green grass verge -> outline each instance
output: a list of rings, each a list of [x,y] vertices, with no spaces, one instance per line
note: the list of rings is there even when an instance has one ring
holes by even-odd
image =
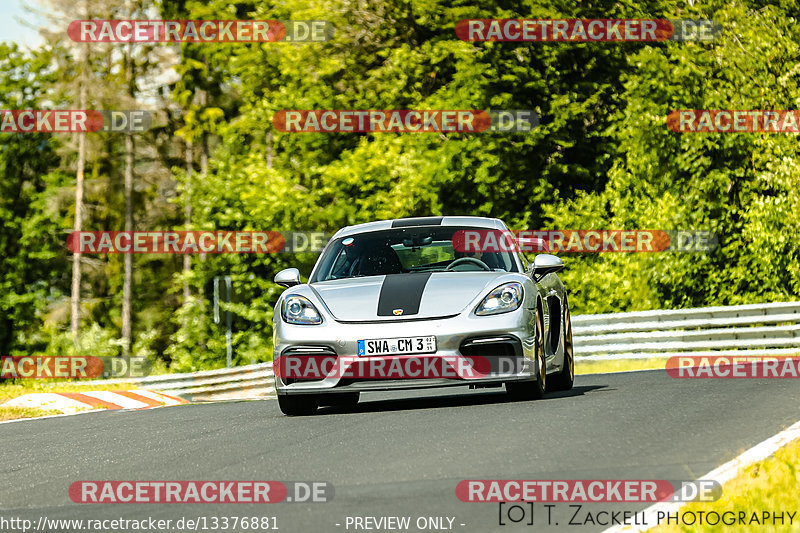
[[[611,360],[575,361],[575,371],[576,375],[617,372],[634,370],[657,369],[664,369],[666,364],[667,358],[655,358],[651,359]]]
[[[4,421],[27,418],[33,418],[52,415],[60,413],[53,411],[48,411],[40,409],[0,406],[0,421]]]
[[[576,361],[575,371],[578,375],[583,374],[606,373],[636,370],[659,369],[664,369],[669,358],[667,357],[655,357],[657,358],[624,360],[606,360]],[[795,357],[800,357],[800,352],[789,354],[782,354],[774,357],[778,358]],[[743,352],[741,356],[765,356],[754,351],[751,353]],[[690,351],[685,355],[692,355]]]
[[[701,526],[673,525],[661,525],[649,531],[659,533],[694,532],[706,531],[723,532],[756,531],[762,533],[800,531],[800,512],[798,512],[798,489],[800,489],[800,439],[778,450],[774,456],[753,464],[741,471],[737,477],[723,485],[722,497],[714,502],[689,504],[681,508],[680,513],[689,512],[715,512],[721,515],[730,510],[737,518],[740,511],[744,511],[749,519],[755,511],[761,518],[761,513],[797,512],[793,518],[793,524],[789,524],[788,515],[784,514],[784,523],[772,524],[770,519],[766,525],[746,524],[723,525],[722,521],[716,526],[705,524]]]

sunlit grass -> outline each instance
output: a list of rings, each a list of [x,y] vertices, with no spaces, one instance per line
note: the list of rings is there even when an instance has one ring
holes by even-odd
[[[575,362],[575,370],[576,374],[588,374],[617,372],[638,370],[661,369],[665,369],[669,357],[657,357],[645,359],[611,360],[599,360],[581,361],[579,360]],[[752,357],[757,356],[768,357],[764,354],[760,354],[754,351],[748,352],[743,351],[741,357]],[[783,354],[775,356],[770,356],[779,359],[793,357],[800,357],[800,352],[789,354]],[[687,352],[686,356],[692,356],[692,352]],[[704,357],[711,358],[710,356],[702,356]]]
[[[761,517],[762,512],[778,513],[798,511],[798,493],[800,489],[800,441],[795,441],[775,452],[774,456],[753,464],[746,468],[734,479],[724,485],[722,497],[715,502],[689,504],[681,508],[680,513],[689,512],[716,512],[720,514],[730,511],[738,517],[739,511],[745,511],[748,518],[755,512]],[[784,513],[784,523],[772,524],[770,519],[766,524],[724,525],[721,520],[717,526],[662,525],[649,531],[663,533],[711,531],[720,532],[756,531],[760,533],[775,532],[800,531],[800,511],[794,515],[793,524],[789,524],[788,515]]]
[[[575,373],[579,375],[616,372],[636,370],[657,369],[664,369],[668,358],[654,358],[650,359],[612,360],[575,361]]]
[[[4,421],[25,418],[30,418],[53,415],[53,414],[59,414],[53,411],[48,411],[40,409],[36,409],[4,406],[0,405],[0,421]]]

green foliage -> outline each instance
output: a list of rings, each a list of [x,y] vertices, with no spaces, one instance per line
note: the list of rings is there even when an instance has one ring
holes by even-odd
[[[160,4],[164,19],[328,19],[337,28],[333,40],[323,43],[181,44],[176,80],[161,90],[171,101],[157,101],[162,118],[150,135],[138,140],[137,189],[134,201],[138,229],[183,229],[183,203],[191,205],[192,229],[334,231],[343,225],[401,216],[463,214],[500,217],[516,229],[703,229],[717,233],[721,246],[714,253],[564,254],[571,307],[577,314],[795,299],[800,292],[797,136],[782,134],[679,134],[666,128],[666,115],[677,109],[796,109],[800,103],[798,7],[792,2],[717,0],[689,5],[674,0],[576,3],[559,0],[517,2],[418,0],[179,1]],[[69,266],[61,241],[71,222],[69,189],[74,152],[42,136],[10,136],[0,152],[0,264],[3,274],[0,284],[0,351],[70,350],[64,332]],[[225,365],[225,326],[212,321],[212,287],[215,276],[231,275],[234,301],[222,307],[233,312],[234,363],[241,364],[271,359],[272,307],[282,289],[270,282],[276,271],[294,265],[307,275],[317,257],[309,254],[213,254],[192,258],[191,272],[183,273],[181,257],[135,257],[134,353],[154,358],[164,369],[188,371]],[[276,111],[292,109],[533,109],[541,116],[541,125],[532,132],[513,134],[301,134],[277,132],[271,122]],[[455,24],[463,18],[713,18],[724,32],[713,43],[468,43],[455,38]],[[98,258],[86,268],[85,345],[101,353],[118,349],[122,262],[119,256]],[[114,229],[121,227],[121,138],[96,137],[87,174],[88,229]],[[0,97],[21,93],[23,68],[39,87],[24,93],[33,108],[52,81],[46,56],[27,57],[8,48],[0,75]],[[184,140],[193,142],[196,161],[188,178],[183,157]],[[65,72],[75,75],[75,64],[54,50]],[[103,73],[103,57],[95,58],[91,68]],[[191,288],[188,302],[182,296],[184,280]],[[119,82],[119,71],[102,74]],[[44,244],[23,250],[19,243]]]
[[[712,44],[680,43],[647,47],[629,58],[629,69],[623,74],[625,107],[618,115],[614,128],[616,152],[605,190],[596,197],[583,197],[553,206],[548,211],[556,227],[598,227],[656,229],[702,229],[714,231],[720,238],[720,248],[711,254],[635,254],[618,257],[583,257],[576,259],[566,277],[574,294],[575,310],[593,312],[792,300],[800,293],[800,244],[793,236],[800,230],[798,148],[795,135],[760,133],[675,133],[665,128],[665,116],[675,109],[794,109],[800,101],[797,55],[800,35],[793,20],[775,6],[754,10],[737,3],[719,3],[712,11],[683,14],[687,17],[710,17],[722,24],[723,32]]]
[[[66,255],[59,241],[62,237],[57,222],[57,207],[54,203],[53,190],[63,184],[63,176],[47,174],[58,164],[56,140],[46,134],[0,133],[0,270],[0,354],[19,354],[33,346],[42,346],[46,340],[35,330],[42,316],[47,310],[47,305],[59,296],[65,288],[63,273],[66,268]],[[0,109],[25,109],[36,108],[43,98],[46,86],[52,80],[46,52],[38,52],[31,55],[21,51],[14,45],[0,44]]]

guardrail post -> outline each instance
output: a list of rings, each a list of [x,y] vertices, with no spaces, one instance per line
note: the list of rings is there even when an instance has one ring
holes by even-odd
[[[221,279],[225,281],[226,292],[224,301],[229,304],[232,298],[232,283],[230,274],[223,276],[216,276],[213,281],[214,293],[214,323],[220,324],[219,309],[219,282]],[[225,310],[226,316],[226,365],[228,368],[232,367],[232,319],[230,310]]]

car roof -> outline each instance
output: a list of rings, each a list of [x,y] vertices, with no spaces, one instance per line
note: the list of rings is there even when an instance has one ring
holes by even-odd
[[[333,238],[340,238],[345,236],[395,228],[426,226],[459,226],[491,229],[506,230],[507,226],[500,219],[472,216],[434,216],[430,217],[422,217],[406,218],[376,221],[355,225],[345,227],[336,232]]]

